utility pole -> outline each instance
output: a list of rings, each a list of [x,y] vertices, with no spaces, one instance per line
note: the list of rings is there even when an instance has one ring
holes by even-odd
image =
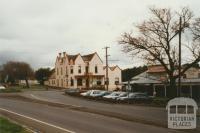
[[[180,20],[179,24],[180,22],[179,27],[179,73],[178,77],[179,75],[178,79],[178,83],[177,96],[180,97],[181,89],[181,39],[182,25],[182,19],[180,16]]]
[[[109,83],[108,78],[108,66],[109,68],[108,63],[108,56],[111,56],[109,55],[108,54],[108,48],[111,48],[107,46],[105,47],[104,47],[106,54],[105,58],[106,56],[106,78],[105,79],[106,83],[105,81],[106,85],[106,90],[108,90],[108,81]]]

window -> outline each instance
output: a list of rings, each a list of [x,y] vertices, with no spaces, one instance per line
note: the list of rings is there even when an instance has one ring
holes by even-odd
[[[57,79],[57,85],[59,88],[59,79]]]
[[[176,106],[170,106],[170,114],[176,114]]]
[[[184,105],[178,105],[178,109],[177,107],[178,111],[177,110],[178,114],[186,114],[186,106]]]
[[[187,113],[190,114],[194,114],[194,107],[189,105],[187,107]]]
[[[97,81],[97,85],[101,85],[101,81]]]
[[[77,81],[77,86],[82,86],[82,78],[78,78]]]
[[[63,70],[61,66],[61,76],[63,74]]]
[[[95,73],[98,73],[98,68],[99,67],[95,66]]]
[[[81,66],[78,66],[78,73],[81,73]]]
[[[59,69],[57,67],[57,75],[59,75]]]
[[[105,79],[105,85],[109,85],[109,79],[108,77],[106,81]]]
[[[70,73],[73,74],[73,66],[71,66],[70,69]]]
[[[187,78],[186,74],[183,74],[183,78]]]
[[[74,81],[71,77],[71,86],[74,86]]]
[[[85,68],[85,72],[88,73],[89,69],[89,67],[87,65]]]
[[[119,83],[119,78],[117,76],[115,79],[115,85],[118,85]]]
[[[66,76],[68,74],[68,70],[66,66]]]
[[[101,85],[101,78],[98,78],[96,83],[97,85]]]
[[[198,73],[198,78],[200,78],[200,73]]]
[[[61,79],[61,87],[63,87],[63,79]]]

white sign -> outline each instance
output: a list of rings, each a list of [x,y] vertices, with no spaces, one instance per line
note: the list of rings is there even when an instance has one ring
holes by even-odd
[[[189,98],[185,98],[181,97],[182,98],[175,98],[169,101],[167,106],[166,108],[168,111],[168,128],[175,129],[195,129],[196,127],[196,112],[198,108],[197,104],[196,103],[193,99]]]

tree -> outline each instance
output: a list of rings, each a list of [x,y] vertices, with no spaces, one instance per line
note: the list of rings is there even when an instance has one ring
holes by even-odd
[[[136,56],[145,60],[149,63],[156,64],[161,64],[165,69],[169,79],[170,88],[169,90],[171,98],[176,96],[176,80],[180,74],[175,74],[179,60],[178,55],[178,39],[179,33],[185,34],[189,33],[193,37],[192,42],[184,45],[184,53],[190,54],[191,59],[187,61],[187,67],[182,68],[180,75],[182,75],[190,68],[195,64],[197,64],[200,60],[200,30],[200,19],[194,19],[193,14],[187,7],[183,7],[180,12],[174,12],[170,9],[149,8],[152,16],[147,20],[140,24],[136,25],[136,28],[139,30],[138,35],[134,35],[130,32],[131,33],[124,33],[119,41],[122,46],[122,50],[126,53],[133,55],[131,56]],[[179,22],[181,16],[182,22],[180,26]]]
[[[122,70],[122,81],[126,81],[131,80],[131,78],[147,70],[147,66],[138,66],[140,67],[135,67]]]
[[[32,78],[34,74],[34,71],[33,70],[28,63],[24,62],[20,62],[11,61],[7,62],[7,63],[3,65],[2,74],[4,81],[5,82],[17,83],[16,82],[16,80],[24,80],[26,81],[26,85],[28,89],[30,87],[28,81],[28,79]]]
[[[35,78],[39,81],[41,85],[44,85],[44,81],[48,79],[48,78],[51,74],[51,72],[50,68],[40,68],[36,71],[35,72]]]

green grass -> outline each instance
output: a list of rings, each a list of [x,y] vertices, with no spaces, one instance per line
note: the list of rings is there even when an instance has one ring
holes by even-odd
[[[33,85],[29,87],[31,88],[27,88],[26,86],[19,85],[15,85],[17,86],[9,86],[8,88],[1,90],[0,89],[0,93],[12,93],[25,91],[32,90],[46,90],[46,88],[44,86],[40,85]]]
[[[28,131],[27,131],[21,126],[11,122],[8,120],[4,118],[0,117],[0,133],[28,133]]]
[[[16,88],[12,88],[12,89],[9,88],[7,89],[0,90],[0,93],[8,93],[21,92],[21,90]]]

